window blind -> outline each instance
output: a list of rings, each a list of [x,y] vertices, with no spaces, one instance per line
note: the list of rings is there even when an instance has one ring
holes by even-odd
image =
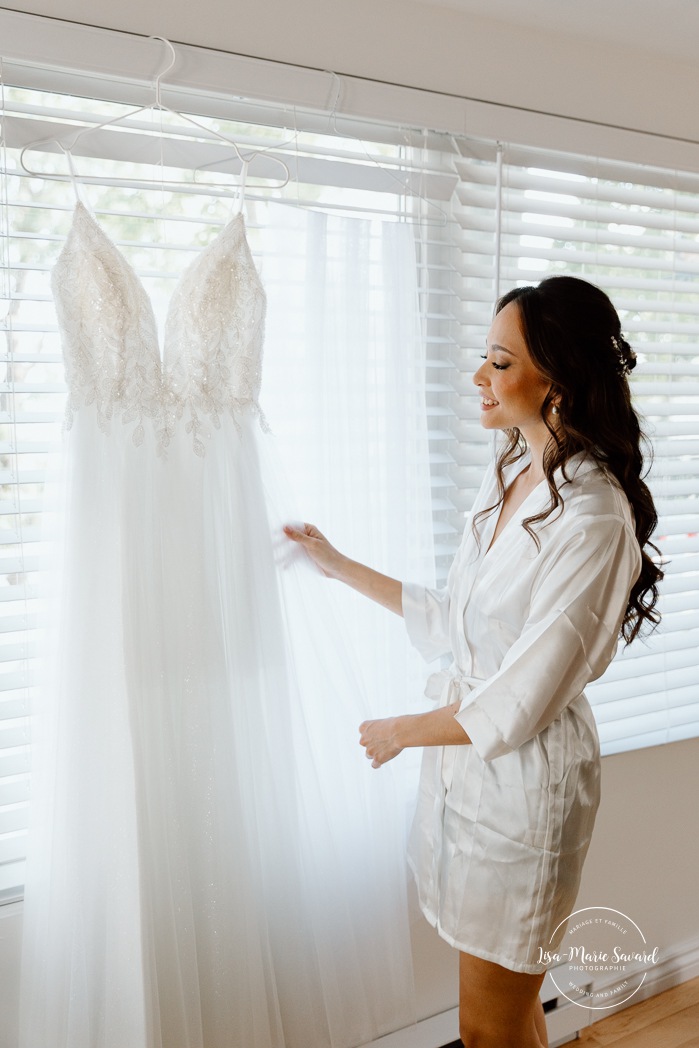
[[[699,731],[699,175],[462,139],[454,165],[460,177],[454,206],[460,227],[458,264],[463,323],[454,389],[460,401],[457,439],[482,449],[484,437],[477,423],[478,405],[469,392],[470,375],[478,364],[496,296],[512,287],[536,282],[557,272],[578,275],[603,287],[620,312],[624,332],[639,357],[629,382],[652,446],[653,461],[648,480],[660,517],[655,540],[661,552],[665,578],[661,586],[662,626],[648,638],[620,651],[603,679],[589,687],[604,754],[691,737]]]
[[[270,295],[277,280],[298,281],[303,250],[290,233],[269,237],[267,228],[285,209],[298,207],[366,219],[370,230],[369,267],[375,267],[377,287],[385,285],[380,225],[393,222],[413,222],[424,288],[433,287],[446,228],[443,217],[457,180],[452,163],[445,164],[432,136],[421,132],[413,138],[391,127],[342,125],[325,117],[305,120],[306,131],[278,125],[279,109],[241,102],[225,119],[207,117],[205,100],[197,98],[192,109],[210,130],[200,133],[174,115],[151,111],[82,138],[75,152],[75,165],[101,225],[136,269],[153,303],[161,331],[175,277],[229,217],[236,203],[231,187],[241,167],[229,147],[214,137],[219,129],[247,151],[268,150],[286,163],[292,177],[285,188],[275,189],[281,170],[267,155],[250,166],[246,203],[248,237]],[[34,681],[39,582],[46,558],[41,529],[42,492],[48,456],[60,432],[65,391],[60,343],[50,289],[50,274],[70,224],[75,195],[69,182],[53,180],[50,175],[67,170],[60,150],[27,153],[27,163],[46,173],[46,178],[28,177],[19,165],[21,147],[42,138],[68,138],[77,131],[128,112],[122,103],[4,85],[3,138],[0,173],[2,253],[0,324],[3,333],[0,420],[0,789],[0,892],[13,893],[22,880],[30,757],[26,713]],[[287,357],[276,381],[266,372],[262,402],[273,419],[284,406],[294,374],[294,354],[303,352],[295,315],[289,317]],[[441,427],[448,388],[435,377],[432,456],[437,472],[450,461],[440,448],[452,435]],[[449,308],[430,305],[425,297],[423,305],[435,376],[443,373],[441,323]],[[271,200],[279,206],[274,219],[268,205]]]
[[[620,310],[625,331],[640,357],[631,381],[655,448],[650,481],[661,517],[658,538],[667,575],[662,588],[663,626],[648,640],[620,653],[603,680],[590,689],[605,753],[688,737],[699,732],[697,573],[699,569],[697,506],[699,459],[699,180],[694,175],[420,131],[332,120],[324,114],[295,114],[295,128],[283,127],[281,107],[237,101],[210,122],[249,148],[270,150],[288,165],[293,178],[282,191],[268,188],[279,171],[263,164],[251,180],[248,199],[301,207],[414,223],[422,320],[427,346],[427,403],[437,576],[443,581],[492,448],[481,426],[471,375],[477,367],[497,292],[557,272],[576,273],[605,287]],[[5,86],[2,197],[3,400],[0,413],[1,474],[0,653],[0,890],[20,881],[29,755],[24,717],[32,680],[38,578],[43,556],[40,515],[46,456],[59,427],[64,394],[60,350],[49,288],[49,273],[68,227],[73,191],[64,183],[24,176],[18,166],[18,151],[29,142],[111,118],[127,108],[116,102]],[[78,167],[101,201],[99,216],[140,275],[162,317],[174,277],[231,211],[230,177],[239,167],[215,137],[198,136],[172,116],[135,117],[83,141]],[[63,162],[57,153],[30,156],[48,175]],[[259,260],[266,249],[252,222],[251,243]],[[198,95],[190,110],[206,122],[206,99]],[[289,246],[288,264],[295,266],[295,247]],[[172,178],[190,183],[176,188]]]

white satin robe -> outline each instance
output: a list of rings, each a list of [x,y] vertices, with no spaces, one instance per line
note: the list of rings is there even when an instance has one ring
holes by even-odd
[[[426,694],[443,705],[462,700],[456,717],[473,744],[425,748],[416,813],[409,843],[409,861],[415,875],[422,911],[446,941],[459,949],[519,972],[539,973],[546,970],[538,949],[554,951],[565,931],[565,918],[572,914],[599,801],[600,764],[598,735],[584,687],[602,674],[613,657],[630,589],[640,570],[640,554],[630,506],[618,484],[592,459],[579,455],[566,468],[572,483],[558,482],[566,507],[537,530],[541,552],[520,522],[548,505],[550,495],[545,481],[530,494],[490,549],[497,513],[480,522],[480,549],[468,518],[444,591],[403,583],[402,602],[408,636],[427,661],[451,652],[452,666],[428,679]],[[492,505],[497,499],[495,472],[490,467],[471,513]],[[507,484],[527,465],[527,457],[508,469]]]

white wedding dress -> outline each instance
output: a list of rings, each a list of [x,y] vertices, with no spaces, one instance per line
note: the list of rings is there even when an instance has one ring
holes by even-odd
[[[248,247],[243,218],[237,214],[185,272],[169,305],[162,361],[152,307],[138,277],[86,208],[80,203],[52,278],[70,391],[62,473],[57,485],[58,571],[50,598],[44,682],[33,720],[33,783],[24,925],[20,1048],[349,1048],[413,1021],[410,953],[404,889],[403,814],[388,776],[371,774],[357,742],[357,725],[367,714],[320,578],[280,534],[279,481],[259,405],[265,296]]]

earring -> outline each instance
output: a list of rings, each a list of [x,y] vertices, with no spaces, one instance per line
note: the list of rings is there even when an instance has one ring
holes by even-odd
[[[557,405],[554,405],[552,408],[552,414],[557,415],[559,414],[559,409]]]

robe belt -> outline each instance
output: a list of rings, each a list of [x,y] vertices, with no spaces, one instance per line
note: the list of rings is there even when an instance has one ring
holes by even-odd
[[[424,694],[429,698],[437,701],[440,707],[449,705],[454,702],[462,703],[469,693],[483,681],[474,676],[461,673],[457,665],[453,664],[448,669],[433,674],[428,678]],[[449,791],[452,784],[456,759],[464,759],[469,755],[458,751],[471,750],[473,747],[446,746],[436,750],[434,756],[436,781],[435,782],[435,810],[434,817],[441,820],[445,791]]]
[[[440,706],[445,706],[457,701],[462,702],[470,692],[483,682],[484,679],[461,673],[456,665],[452,664],[448,669],[432,674],[427,680],[424,692],[426,697],[438,701]]]

